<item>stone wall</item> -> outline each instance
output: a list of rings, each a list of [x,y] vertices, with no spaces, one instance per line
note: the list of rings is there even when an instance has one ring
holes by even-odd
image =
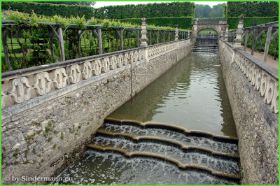
[[[77,156],[78,158],[83,150],[84,145],[90,138],[108,115],[157,78],[191,51],[191,44],[190,40],[183,40],[181,41],[161,44],[144,48],[140,48],[73,60],[60,63],[20,70],[9,73],[3,74],[2,79],[2,104],[3,116],[2,120],[3,136],[3,179],[5,183],[29,183],[33,180],[23,181],[29,177],[42,176],[50,176],[54,175],[63,168],[66,164]],[[35,182],[45,182],[36,180]]]
[[[263,62],[255,59],[240,49],[234,49],[232,45],[227,42],[220,40],[219,45],[220,55],[224,79],[229,97],[237,130],[239,141],[239,148],[242,171],[242,183],[247,184],[274,184],[278,183],[278,121],[278,78],[277,71],[271,68]]]

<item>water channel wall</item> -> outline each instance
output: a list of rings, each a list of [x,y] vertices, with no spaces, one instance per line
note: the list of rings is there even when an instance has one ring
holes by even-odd
[[[278,183],[278,119],[278,75],[277,70],[273,69],[265,63],[254,58],[250,55],[240,48],[235,48],[230,43],[220,40],[219,43],[219,50],[223,74],[236,126],[239,142],[239,149],[242,172],[242,182],[248,184],[267,184]]]
[[[54,175],[62,169],[73,157],[78,156],[91,136],[102,123],[106,116],[123,104],[166,71],[191,51],[192,45],[191,40],[181,40],[168,43],[122,51],[78,59],[5,73],[2,76],[2,110],[3,114],[2,118],[3,140],[3,179],[5,183],[24,183],[29,177],[40,176],[50,176]],[[40,179],[34,182],[42,182]]]

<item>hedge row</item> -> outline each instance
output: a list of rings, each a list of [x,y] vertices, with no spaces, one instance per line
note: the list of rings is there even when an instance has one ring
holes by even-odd
[[[79,16],[80,17],[84,16],[87,20],[94,16],[93,15],[93,10],[94,10],[91,6],[75,5],[56,4],[46,3],[25,2],[2,2],[2,10],[11,10],[29,13],[35,12],[37,14],[49,16],[59,15],[65,17]]]
[[[3,17],[4,20],[12,20],[16,22],[16,23],[28,25],[38,26],[39,21],[40,22],[53,23],[60,24],[64,26],[68,25],[73,24],[80,26],[82,28],[88,25],[99,25],[105,27],[115,27],[134,28],[140,28],[141,24],[130,23],[128,22],[123,22],[119,20],[100,19],[92,18],[87,20],[83,17],[72,17],[68,18],[60,16],[48,16],[38,15],[34,12],[31,14],[15,11],[6,11],[4,16]],[[157,26],[152,24],[148,24],[147,27],[149,29],[154,29],[167,30],[174,31],[175,29],[174,27],[164,26]],[[181,29],[181,28],[178,30],[182,31],[186,31],[186,29]]]
[[[248,27],[260,24],[262,24],[270,22],[277,21],[278,19],[278,17],[245,17],[244,20],[244,27]],[[228,17],[227,20],[228,26],[229,24],[229,29],[236,29],[239,21],[239,17]]]
[[[178,26],[178,28],[185,29],[192,29],[193,18],[191,17],[157,17],[153,18],[147,18],[146,21],[148,25],[163,26],[174,27]],[[141,23],[141,18],[129,18],[127,19],[119,19],[120,21],[135,24],[140,25]]]
[[[94,16],[98,18],[119,19],[132,18],[136,18],[147,17],[145,18],[160,17],[164,16],[167,17],[174,17],[189,16],[193,17],[194,13],[194,4],[192,3],[186,2],[180,3],[176,2],[178,3],[162,3],[148,4],[142,5],[144,4],[135,5],[113,6],[109,6],[100,8],[95,10]]]
[[[247,17],[278,17],[278,2],[274,1],[275,2],[270,2],[266,1],[268,2],[228,2],[227,5],[227,16],[230,17],[237,17],[243,14]]]

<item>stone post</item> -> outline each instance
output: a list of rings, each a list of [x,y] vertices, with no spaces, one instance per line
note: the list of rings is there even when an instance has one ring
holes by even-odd
[[[148,46],[147,41],[147,34],[146,23],[146,19],[144,18],[142,18],[141,33],[141,42],[140,47],[147,47]]]
[[[179,35],[178,36],[179,32],[178,27],[176,27],[175,32],[175,41],[178,41]]]
[[[192,30],[192,34],[191,38],[192,40],[196,38],[197,37],[198,25],[197,27],[198,23],[198,18],[196,18],[193,25]]]
[[[241,47],[242,38],[243,30],[243,23],[244,15],[241,15],[240,18],[238,25],[238,27],[236,31],[236,37],[234,41],[234,47]]]

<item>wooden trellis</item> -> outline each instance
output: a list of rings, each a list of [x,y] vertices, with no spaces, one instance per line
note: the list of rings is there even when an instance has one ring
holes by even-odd
[[[141,28],[107,27],[103,27],[99,25],[75,25],[73,24],[64,26],[57,24],[41,22],[36,25],[30,25],[18,24],[13,21],[3,21],[2,24],[3,58],[5,67],[4,71],[11,70],[44,64],[43,58],[41,53],[36,54],[39,60],[40,57],[40,64],[37,59],[31,66],[30,59],[30,53],[34,53],[35,49],[38,51],[47,53],[45,58],[49,60],[49,63],[94,55],[121,50],[140,47]],[[175,40],[175,31],[166,30],[148,29],[147,36],[149,45],[153,45],[159,43],[167,42]],[[38,38],[30,43],[29,39],[34,37],[29,30],[38,30],[41,29],[38,33],[43,34],[47,38]],[[187,39],[187,32],[180,32],[179,39]],[[29,32],[30,37],[26,39],[28,44],[27,45],[22,34],[25,32]],[[17,44],[17,51],[13,48]]]
[[[268,53],[271,42],[275,39],[278,39],[278,22],[270,22],[272,23],[268,23],[244,28],[244,31],[242,37],[244,41],[244,50],[246,50],[248,43],[249,36],[252,35],[253,42],[251,50],[251,55],[253,55],[256,49],[256,46],[259,41],[260,43],[260,38],[265,32],[266,34],[266,39],[264,48],[263,59],[266,63],[267,59]],[[275,53],[274,58],[276,58],[277,51],[273,52]]]

